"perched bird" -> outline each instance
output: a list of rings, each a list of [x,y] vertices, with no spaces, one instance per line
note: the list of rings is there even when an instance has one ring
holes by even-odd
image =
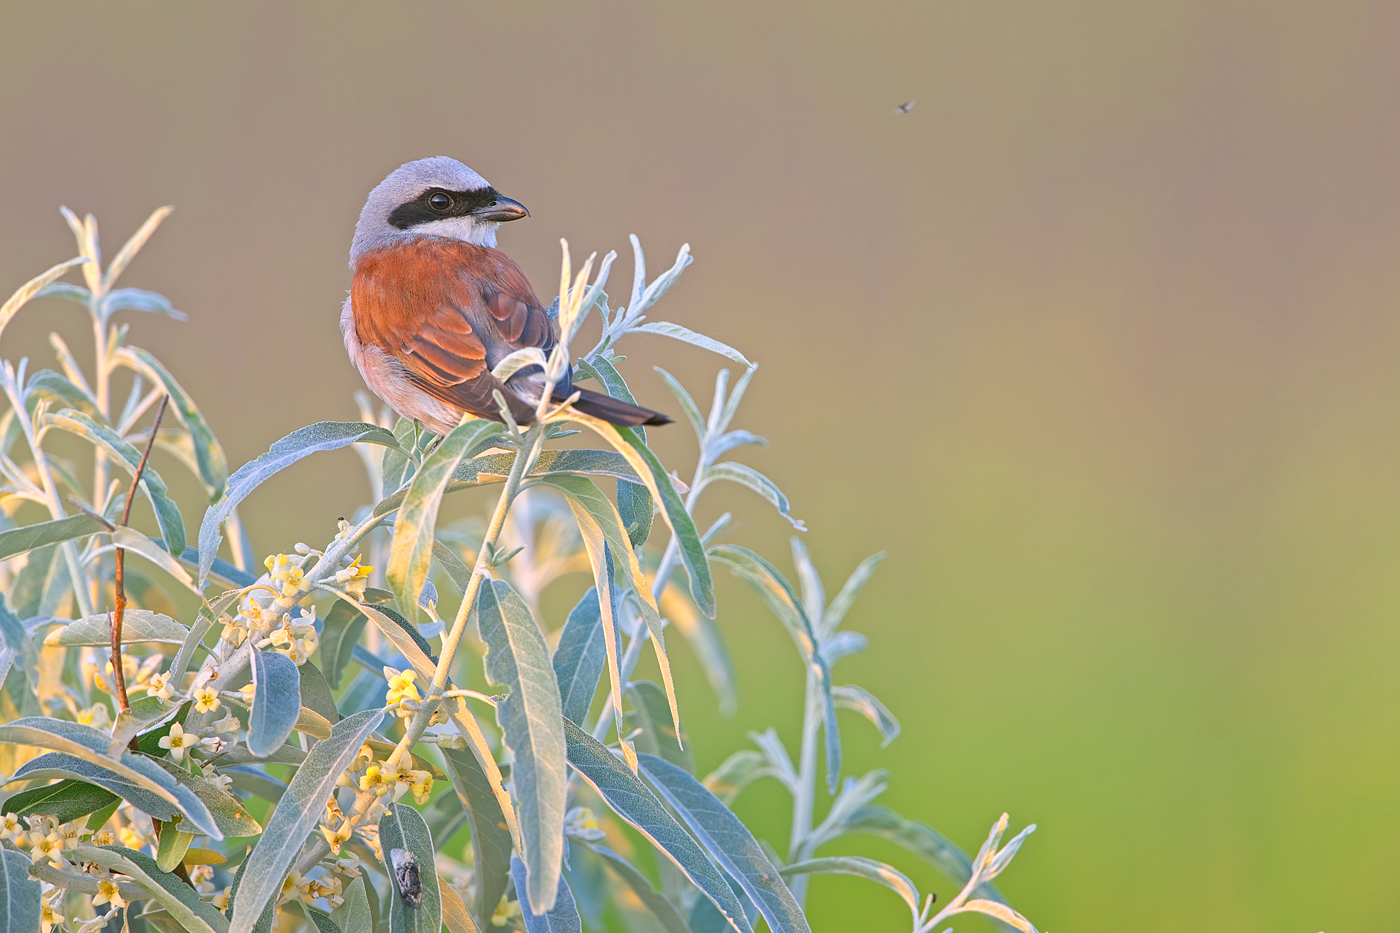
[[[357,223],[350,254],[353,282],[340,319],[346,350],[369,388],[403,417],[414,419],[441,435],[458,425],[462,412],[499,421],[503,420],[494,393],[499,390],[517,424],[532,424],[545,384],[543,367],[531,363],[501,381],[491,373],[495,366],[514,351],[536,347],[547,356],[557,343],[552,324],[520,267],[496,247],[496,226],[528,216],[525,206],[496,192],[478,173],[452,158],[436,157],[407,163],[391,173],[370,194]],[[574,408],[617,425],[667,424],[668,416],[588,390],[575,389],[568,374],[553,388],[552,399],[560,402],[579,391]]]
[[[913,99],[895,107],[893,112],[907,114],[912,110],[916,103]]]

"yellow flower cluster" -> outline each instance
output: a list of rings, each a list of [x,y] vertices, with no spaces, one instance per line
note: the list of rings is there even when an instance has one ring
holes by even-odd
[[[294,621],[289,613],[284,615],[282,625],[270,633],[270,641],[277,651],[289,657],[298,665],[304,664],[310,656],[316,652],[319,642],[314,625],[315,614],[312,610],[302,609],[299,618]]]
[[[286,554],[279,553],[268,557],[264,563],[272,580],[281,584],[281,596],[288,599],[298,598],[309,591],[311,587],[310,582],[306,580],[301,566]]]
[[[403,701],[421,702],[422,698],[414,682],[418,673],[412,670],[402,671],[385,666],[384,673],[388,686],[385,702],[387,706],[395,708],[395,714],[401,718],[411,718],[413,711]]]
[[[434,783],[431,772],[414,768],[415,763],[411,755],[406,754],[398,767],[391,767],[385,762],[377,761],[370,746],[365,744],[352,763],[350,768],[339,780],[340,786],[352,786],[363,792],[372,792],[381,798],[389,794],[395,803],[410,792],[418,805],[428,803]]]
[[[361,558],[357,555],[349,566],[337,572],[335,576],[335,581],[344,586],[347,592],[356,599],[363,599],[368,577],[376,568],[361,565]]]

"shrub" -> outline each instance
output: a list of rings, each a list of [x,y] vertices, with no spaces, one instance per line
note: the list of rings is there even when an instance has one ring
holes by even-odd
[[[837,706],[860,711],[889,743],[900,731],[894,716],[864,687],[835,684],[832,669],[867,641],[841,625],[882,555],[863,561],[830,601],[800,539],[791,542],[798,587],[755,551],[721,541],[729,516],[702,533],[691,518],[698,500],[715,481],[748,487],[800,529],[777,485],[731,455],[763,439],[733,425],[756,368],[732,347],[645,315],[691,262],[687,249],[650,284],[638,240],[630,300],[613,310],[604,289],[615,254],[573,275],[565,243],[559,300],[550,310],[562,340],[546,364],[631,401],[614,349],[631,333],[663,334],[730,359],[741,374],[720,370],[707,414],[675,378],[661,372],[698,441],[698,464],[688,484],[667,472],[639,430],[619,429],[563,406],[541,407],[536,426],[469,419],[439,438],[362,400],[363,422],[321,422],[294,432],[233,473],[199,408],[155,355],[130,345],[119,311],[179,314],[162,295],[115,284],[169,211],[157,211],[103,269],[95,220],[65,212],[82,254],[25,284],[0,310],[0,332],[29,299],[52,294],[88,308],[98,342],[90,371],[53,335],[59,372],[4,361],[0,464],[5,478],[0,553],[0,739],[7,773],[0,913],[14,930],[343,931],[575,930],[599,927],[604,913],[634,929],[807,931],[802,908],[811,874],[852,873],[888,887],[908,904],[916,933],[959,913],[980,912],[1009,929],[1034,930],[993,887],[1033,826],[1003,845],[1004,815],[972,859],[929,827],[878,805],[887,773],[843,778]],[[672,683],[664,634],[680,631],[725,707],[734,705],[734,674],[718,627],[711,572],[722,566],[749,583],[791,636],[807,672],[803,727],[796,762],[771,728],[705,778],[697,778]],[[260,561],[252,557],[237,506],[271,475],[316,452],[353,446],[363,458],[375,497],[318,549],[301,544]],[[886,836],[964,887],[941,911],[893,866],[818,851],[852,832]],[[786,855],[753,836],[728,806],[758,778],[775,778],[793,797]],[[192,547],[178,506],[147,457],[156,446],[198,477],[210,499]],[[480,485],[500,488],[486,523],[438,523],[444,495]],[[540,593],[557,578],[586,571],[594,584],[561,621],[544,625]],[[590,352],[570,356],[581,323],[596,310],[602,335]],[[149,505],[155,537],[127,525],[137,490]],[[631,678],[648,644],[659,665],[661,684]],[[61,454],[90,446],[92,484]],[[597,448],[554,443],[583,429]],[[115,405],[114,376],[130,382],[125,405]],[[79,270],[84,286],[59,281]]]

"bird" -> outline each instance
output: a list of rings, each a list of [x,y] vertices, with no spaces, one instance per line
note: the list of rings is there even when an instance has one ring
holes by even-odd
[[[894,112],[905,114],[909,113],[915,105],[916,101],[910,100],[902,104],[901,104],[894,108]]]
[[[521,426],[532,424],[546,383],[543,367],[529,363],[501,381],[492,370],[514,351],[537,347],[547,358],[558,341],[551,321],[521,268],[495,245],[498,225],[530,216],[523,204],[496,191],[482,176],[454,158],[440,156],[404,163],[371,191],[357,221],[350,251],[351,287],[339,320],[347,353],[370,390],[399,414],[442,436],[458,425],[463,414],[504,422],[496,392],[504,399],[512,419]],[[567,372],[553,388],[552,401],[562,402],[577,393],[573,408],[618,426],[671,424],[667,415],[576,386]]]

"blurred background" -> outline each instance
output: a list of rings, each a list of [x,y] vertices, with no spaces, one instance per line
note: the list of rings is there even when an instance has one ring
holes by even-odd
[[[1040,826],[1001,884],[1015,906],[1048,930],[1356,930],[1392,927],[1400,902],[1393,838],[1400,829],[1400,573],[1400,122],[1400,8],[1379,4],[871,2],[845,5],[775,4],[5,4],[0,29],[0,293],[75,252],[58,205],[99,216],[110,254],[156,205],[178,208],[122,281],[168,294],[190,322],[132,316],[132,342],[157,352],[198,399],[235,467],[309,421],[354,418],[358,380],[336,329],[352,228],[367,191],[400,162],[441,153],[461,158],[533,213],[500,235],[547,301],[556,289],[560,236],[580,252],[620,250],[614,292],[631,278],[627,233],[640,235],[655,275],[688,241],[697,259],[656,315],[717,336],[762,364],[738,423],[772,442],[748,458],[786,490],[831,588],[867,553],[890,555],[847,623],[872,639],[844,675],[872,687],[905,724],[889,749],[855,718],[846,728],[851,770],[892,769],[888,804],[974,849],[1001,811]],[[786,636],[747,589],[721,573],[721,619],[739,667],[740,712],[724,720],[687,649],[674,649],[680,696],[702,774],[770,722],[795,744],[802,673]],[[345,451],[283,473],[244,506],[259,553],[322,539],[369,493],[355,456]],[[902,929],[908,914],[890,893],[855,879],[822,877],[812,887],[816,930]],[[657,338],[634,338],[626,371],[642,403],[675,408],[650,364],[663,364],[706,399],[721,358]],[[49,298],[6,331],[5,355],[53,365],[45,335],[56,325],[86,358],[84,311]],[[742,516],[732,535],[789,568],[786,523],[758,500],[734,490],[712,500]],[[755,786],[739,808],[770,839],[787,839],[781,797]],[[664,460],[689,476],[692,441],[683,425],[654,434]],[[859,852],[899,861],[923,885],[951,893],[932,873],[874,842]]]

